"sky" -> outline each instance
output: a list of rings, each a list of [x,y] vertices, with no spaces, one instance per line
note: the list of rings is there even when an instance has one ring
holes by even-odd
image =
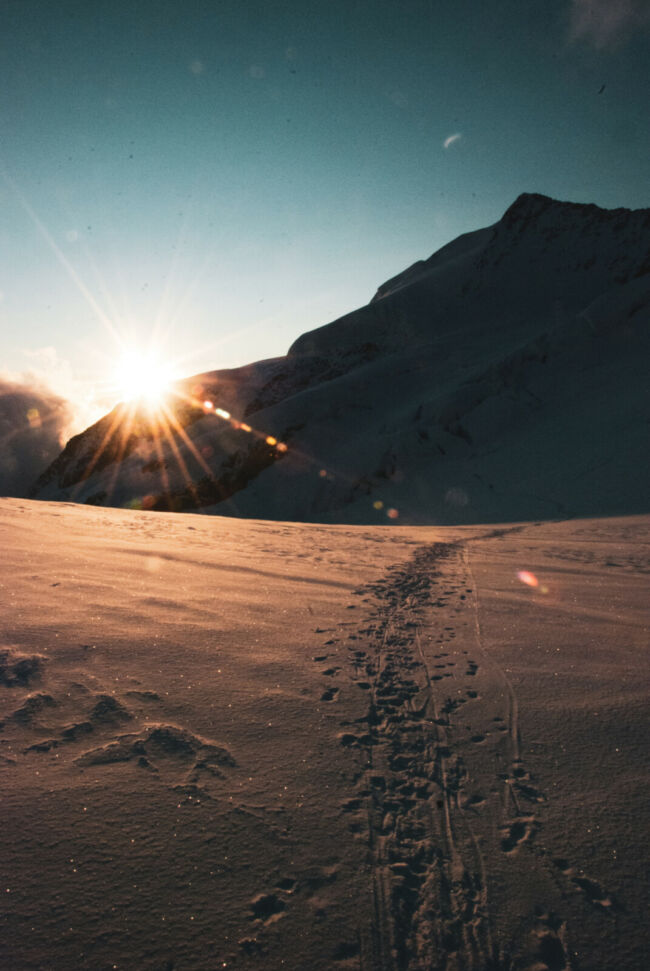
[[[650,206],[650,132],[646,97],[650,86],[650,6],[647,0],[375,0],[257,2],[253,0],[92,0],[0,0],[0,377],[6,381],[40,382],[73,404],[81,428],[115,403],[114,368],[124,345],[155,346],[182,376],[284,354],[296,336],[367,303],[382,282],[464,232],[492,224],[523,190],[606,207]]]

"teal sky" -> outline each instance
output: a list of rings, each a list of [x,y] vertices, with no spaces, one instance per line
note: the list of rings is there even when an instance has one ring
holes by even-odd
[[[128,5],[106,0],[1,0],[0,18],[0,369],[14,374],[32,368],[67,396],[111,405],[106,383],[122,338],[145,344],[154,331],[185,374],[282,354],[299,334],[367,302],[380,283],[461,233],[494,222],[522,190],[609,207],[650,206],[650,140],[646,94],[650,88],[650,34],[646,3],[634,0],[365,0],[323,3],[137,0]]]

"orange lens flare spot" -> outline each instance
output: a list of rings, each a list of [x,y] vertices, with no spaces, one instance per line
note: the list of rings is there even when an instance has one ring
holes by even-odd
[[[271,446],[273,446],[277,445],[277,440],[275,437],[271,436],[267,436],[266,439],[266,443]]]
[[[395,508],[391,508],[387,510],[387,514],[388,518],[393,519],[397,519],[399,516],[399,511]]]
[[[245,432],[249,433],[252,432],[252,427],[247,424],[242,422],[240,425],[240,429]]]
[[[377,500],[373,502],[373,506],[376,510],[380,510],[382,509],[384,505],[383,501],[379,500]]]
[[[322,478],[326,478],[327,476],[327,472],[325,469],[321,469],[319,472],[319,476]]]
[[[288,451],[288,447],[285,443],[281,442],[278,442],[276,447],[278,452],[285,453]]]
[[[220,408],[215,408],[215,414],[225,420],[229,420],[231,416],[230,417],[230,413],[225,410]]]
[[[535,588],[539,586],[539,581],[537,577],[531,572],[524,570],[519,570],[517,574],[518,579],[523,583],[531,587]]]

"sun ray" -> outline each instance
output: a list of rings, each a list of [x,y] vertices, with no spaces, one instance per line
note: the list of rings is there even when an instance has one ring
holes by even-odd
[[[191,453],[210,478],[214,478],[214,474],[187,434],[185,430],[180,424],[177,419],[167,407],[163,404],[162,409],[163,413],[169,424],[178,434],[190,451]]]
[[[165,320],[169,320],[168,331],[173,326],[173,322],[180,317],[181,311],[188,298],[187,294],[193,290],[207,268],[212,257],[212,253],[208,255],[204,261],[200,270],[193,281],[186,287],[186,294],[176,301],[176,306],[169,311],[169,306],[172,302],[173,287],[176,281],[182,251],[185,244],[184,238],[192,215],[187,209],[192,207],[191,202],[186,209],[182,222],[179,228],[176,243],[174,247],[169,270],[163,290],[154,323],[154,339],[159,339],[162,326]]]
[[[173,434],[168,424],[161,422],[163,431],[176,458],[178,466],[185,480],[187,486],[195,502],[197,509],[199,502],[195,484],[190,474],[174,439]],[[171,491],[169,494],[171,500]]]
[[[0,174],[34,224],[38,231],[67,273],[79,292],[85,299],[93,311],[115,340],[120,344],[120,337],[109,317],[105,313],[81,278],[79,274],[68,260],[38,215],[12,179],[5,171],[1,169]]]
[[[108,491],[108,495],[112,497],[120,470],[120,466],[134,422],[136,409],[134,403],[128,407],[126,418],[120,429],[122,434],[121,441],[119,447],[118,453],[114,462],[114,467],[109,484]]]
[[[117,320],[122,316],[116,304],[112,290],[102,275],[94,255],[82,236],[80,239],[81,248],[90,266],[93,277],[98,288],[112,315],[113,320]],[[116,336],[120,346],[123,346],[122,338],[116,330],[114,336]]]
[[[152,429],[153,433],[154,446],[157,454],[160,467],[161,479],[165,492],[168,508],[170,504],[170,491],[169,477],[161,441],[159,435],[160,422],[156,422]]]
[[[105,435],[95,452],[91,461],[84,471],[83,475],[79,481],[75,486],[72,493],[72,501],[75,501],[76,497],[85,483],[92,473],[101,456],[110,443],[121,421],[120,408],[115,408],[115,413],[111,423]]]

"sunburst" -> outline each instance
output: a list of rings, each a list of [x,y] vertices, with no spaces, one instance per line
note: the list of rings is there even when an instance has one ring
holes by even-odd
[[[170,393],[173,382],[177,377],[173,365],[162,358],[154,351],[140,351],[131,349],[124,352],[114,371],[113,381],[118,395],[124,403],[137,402],[146,404],[150,409],[159,409]]]

